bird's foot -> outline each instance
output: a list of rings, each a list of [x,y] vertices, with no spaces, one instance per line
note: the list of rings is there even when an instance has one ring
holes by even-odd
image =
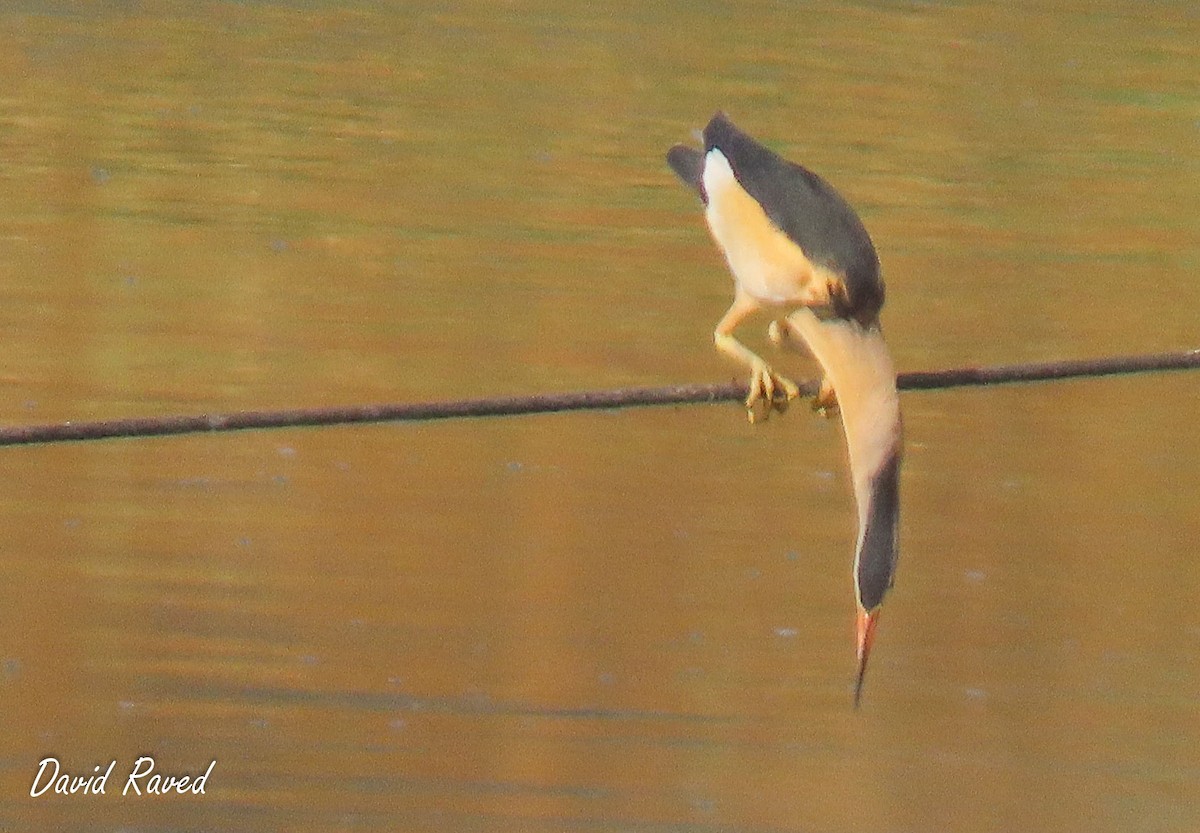
[[[827,377],[822,379],[819,389],[812,402],[813,411],[827,418],[833,418],[839,414],[839,406],[835,390]]]
[[[771,322],[768,328],[768,338],[776,348],[790,350],[811,355],[803,340],[794,335],[786,319],[778,319]],[[813,411],[829,418],[836,416],[839,412],[836,394],[832,385],[828,378],[823,378],[818,392],[811,403]]]
[[[748,396],[745,401],[749,422],[754,423],[767,420],[773,409],[782,413],[786,411],[791,400],[799,396],[799,387],[795,382],[776,373],[771,367],[761,360],[756,360],[752,365]],[[760,402],[764,405],[760,412]]]

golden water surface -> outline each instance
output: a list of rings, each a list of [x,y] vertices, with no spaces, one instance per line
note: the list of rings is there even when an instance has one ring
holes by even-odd
[[[1192,831],[1200,829],[1200,374],[1171,374],[907,394],[901,573],[883,615],[862,710],[851,710],[854,518],[838,423],[794,412],[754,427],[730,404],[484,420],[272,431],[0,448],[0,829],[18,831],[596,831],[742,833],[797,831]],[[890,295],[883,319],[898,368],[907,370],[1200,347],[1200,22],[1194,2],[565,2],[22,2],[0,8],[0,421],[11,424],[531,393],[730,379],[709,334],[730,299],[730,282],[692,196],[671,176],[662,154],[720,107],[773,147],[823,173],[858,207],[880,250]],[[120,795],[138,757],[153,756],[158,772],[209,774],[202,795]],[[103,795],[29,795],[46,757],[79,776],[116,764]]]

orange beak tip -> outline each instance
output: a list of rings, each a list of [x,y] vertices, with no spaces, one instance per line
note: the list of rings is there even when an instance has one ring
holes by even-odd
[[[857,613],[856,626],[858,668],[854,696],[854,706],[857,711],[861,701],[867,664],[874,639],[875,631],[879,617],[879,607],[869,611],[860,608]]]

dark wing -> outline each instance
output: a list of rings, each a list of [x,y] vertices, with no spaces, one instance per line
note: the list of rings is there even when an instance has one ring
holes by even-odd
[[[684,183],[698,192],[702,200],[707,204],[707,197],[705,193],[703,184],[704,154],[700,151],[681,144],[672,147],[668,152],[666,157],[669,165]]]
[[[717,113],[704,130],[705,153],[716,148],[726,157],[740,185],[760,204],[771,221],[803,250],[809,259],[842,276],[845,282],[848,302],[844,314],[866,324],[874,321],[883,303],[884,289],[880,274],[878,257],[868,233],[852,207],[821,177],[797,164],[787,161],[740,130],[722,113]]]

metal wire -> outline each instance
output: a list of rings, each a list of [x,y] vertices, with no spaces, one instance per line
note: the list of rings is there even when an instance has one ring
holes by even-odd
[[[399,421],[426,421],[444,419],[524,415],[570,411],[611,409],[661,405],[703,404],[741,400],[747,395],[746,383],[730,382],[711,384],[691,384],[427,402],[273,410],[257,410],[218,414],[185,415],[0,427],[0,446],[41,444],[277,428],[327,426]],[[1200,348],[1176,352],[984,367],[972,367],[902,373],[896,378],[899,390],[927,390],[1167,371],[1200,368]],[[800,384],[802,397],[815,396],[820,383],[811,380]]]

